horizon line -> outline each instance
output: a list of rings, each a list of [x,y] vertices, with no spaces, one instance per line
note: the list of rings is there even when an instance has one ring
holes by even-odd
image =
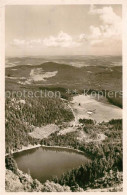
[[[122,54],[117,54],[119,55],[115,54],[108,54],[100,55],[102,54],[99,55],[93,54],[79,55],[75,55],[71,54],[73,55],[20,55],[22,56],[18,55],[17,56],[9,55],[5,55],[5,58],[14,57],[60,57],[65,56],[63,57],[67,56],[67,57],[71,56],[75,57],[73,56],[117,56],[122,57]]]

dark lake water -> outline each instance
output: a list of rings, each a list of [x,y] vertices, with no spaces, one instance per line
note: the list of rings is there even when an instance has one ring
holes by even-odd
[[[17,153],[14,154],[14,158],[16,161],[19,169],[23,171],[25,173],[30,173],[32,177],[37,179],[42,183],[49,179],[52,179],[52,177],[57,176],[59,179],[61,175],[71,169],[76,168],[83,164],[85,164],[88,160],[89,159],[82,154],[77,152],[74,152],[73,150],[57,148],[39,147],[40,148],[36,148],[24,151]]]

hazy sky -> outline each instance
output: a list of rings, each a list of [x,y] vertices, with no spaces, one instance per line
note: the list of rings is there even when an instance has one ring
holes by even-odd
[[[12,6],[6,6],[5,14],[5,18],[6,56],[39,55],[103,55],[121,55],[122,41],[122,10],[120,5],[102,5],[104,6],[96,5],[92,6],[88,5],[29,5]]]

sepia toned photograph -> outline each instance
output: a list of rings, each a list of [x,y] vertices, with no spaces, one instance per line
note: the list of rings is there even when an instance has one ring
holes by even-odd
[[[122,61],[122,4],[117,4],[47,4],[42,5],[6,5],[5,8],[5,168],[5,192],[123,192],[123,148],[122,143],[123,135],[122,114],[123,110]]]

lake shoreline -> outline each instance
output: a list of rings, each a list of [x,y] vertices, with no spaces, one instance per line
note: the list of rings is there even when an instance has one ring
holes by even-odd
[[[27,147],[23,147],[23,148],[16,151],[11,152],[11,154],[19,153],[23,151],[26,151],[32,149],[41,147],[48,148],[61,149],[65,149],[75,152],[89,156],[86,154],[84,154],[86,153],[80,150],[68,147],[66,147],[62,146],[64,147],[60,146],[55,145],[57,146],[50,146],[38,144],[36,145],[31,145]],[[5,156],[8,156],[10,154],[6,153]]]

